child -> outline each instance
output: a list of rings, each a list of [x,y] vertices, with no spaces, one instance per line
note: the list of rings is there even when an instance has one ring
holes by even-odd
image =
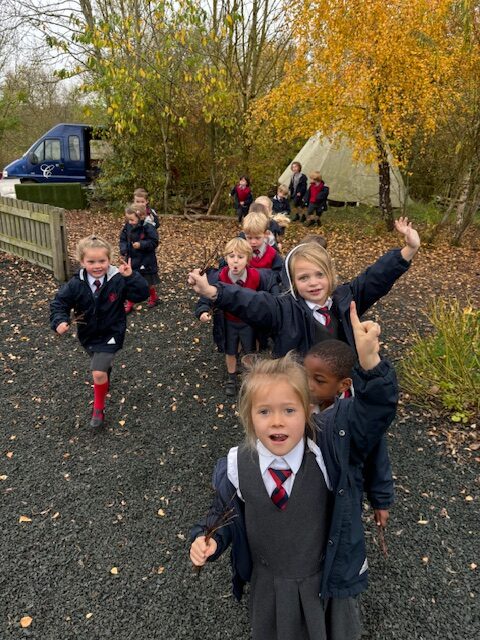
[[[269,230],[268,231],[269,222],[268,218],[262,213],[251,212],[245,217],[242,224],[242,229],[246,239],[252,249],[253,254],[248,266],[260,269],[271,269],[275,271],[281,271],[283,264],[283,260],[279,254],[272,246],[268,244]]]
[[[310,399],[314,407],[312,412],[317,413],[332,408],[336,398],[351,398],[353,390],[352,383],[352,372],[356,360],[354,351],[346,343],[336,340],[326,340],[315,345],[309,350],[304,360],[304,365],[307,373],[310,391]],[[382,437],[365,459],[364,464],[359,465],[356,477],[361,497],[365,489],[369,501],[374,511],[374,518],[377,525],[385,528],[389,518],[389,510],[394,500],[393,478],[386,440]]]
[[[277,194],[273,197],[272,202],[273,213],[282,213],[290,216],[291,211],[289,199],[289,190],[287,186],[280,184],[277,189]]]
[[[251,206],[248,213],[252,212],[252,207],[259,204],[264,206],[269,223],[268,226],[269,236],[267,240],[270,245],[281,251],[283,247],[282,242],[286,227],[290,224],[290,220],[286,215],[281,213],[273,214],[273,204],[271,199],[267,196],[259,196]]]
[[[267,290],[274,294],[278,294],[278,286],[276,280],[271,271],[264,269],[260,271],[247,265],[252,255],[252,250],[247,241],[241,238],[234,238],[225,245],[224,255],[227,265],[219,271],[211,271],[208,275],[209,283],[221,282],[255,290]],[[254,331],[250,326],[231,314],[214,310],[214,326],[213,330],[214,340],[220,352],[225,352],[225,358],[228,377],[226,385],[226,395],[230,397],[235,396],[237,391],[237,356],[239,343],[246,354],[256,351],[256,336]],[[194,313],[201,322],[209,322],[211,318],[212,305],[209,300],[200,297]]]
[[[250,582],[250,609],[253,640],[358,640],[361,633],[356,596],[367,587],[367,564],[358,488],[349,481],[352,464],[367,453],[394,419],[397,399],[397,388],[394,368],[378,356],[379,326],[372,322],[360,323],[352,302],[351,318],[360,364],[355,373],[359,390],[353,402],[340,403],[317,423],[320,429],[313,430],[310,416],[308,385],[304,370],[289,354],[278,360],[261,360],[255,363],[242,384],[238,408],[246,433],[246,443],[230,450],[227,457],[218,460],[213,476],[215,498],[207,520],[193,527],[190,557],[195,567],[216,560],[231,543],[233,594],[240,600],[245,582]],[[230,524],[220,527],[207,539],[205,533],[230,509]]]
[[[144,222],[151,224],[158,230],[159,224],[159,219],[158,215],[154,209],[150,207],[149,200],[149,194],[145,189],[141,188],[137,188],[134,192],[134,198],[133,203],[135,206],[139,205],[145,207],[145,211]]]
[[[305,194],[307,190],[307,179],[306,175],[302,173],[302,166],[300,162],[294,161],[291,165],[292,174],[289,187],[290,196],[294,210],[294,214],[291,221],[299,220],[299,213],[302,207]]]
[[[290,289],[289,295],[272,296],[265,292],[255,292],[227,287],[220,283],[212,287],[196,270],[189,274],[189,282],[197,293],[212,300],[218,308],[233,313],[256,328],[269,328],[274,340],[273,355],[279,357],[294,349],[303,355],[316,343],[325,339],[337,338],[353,346],[353,335],[348,312],[350,302],[355,300],[360,315],[364,314],[375,302],[388,293],[397,279],[408,270],[411,261],[420,246],[420,238],[406,218],[401,218],[395,222],[396,229],[405,236],[406,245],[400,250],[395,249],[388,252],[364,272],[348,283],[336,287],[336,276],[330,254],[317,243],[297,245],[285,258],[285,267]]]
[[[322,212],[327,210],[327,200],[329,192],[329,188],[324,183],[320,172],[315,171],[310,174],[311,183],[306,194],[304,204],[307,208],[306,226],[316,225],[321,226],[321,220]]]
[[[231,190],[230,194],[234,199],[234,206],[237,213],[238,222],[240,225],[243,219],[247,214],[250,205],[253,201],[253,196],[251,191],[249,178],[246,176],[241,176],[237,184]]]
[[[121,231],[120,240],[120,254],[126,259],[131,259],[132,268],[143,276],[149,286],[149,295],[147,306],[152,308],[159,304],[159,298],[155,287],[159,282],[156,249],[158,245],[158,235],[154,226],[145,222],[141,217],[135,206],[130,205],[126,207],[125,212],[126,223]],[[128,314],[134,309],[134,302],[127,300],[125,306],[125,312]]]
[[[119,268],[111,265],[111,246],[101,238],[91,235],[81,240],[77,246],[77,256],[82,268],[68,283],[61,287],[51,304],[50,323],[53,330],[62,335],[68,331],[71,323],[70,316],[72,309],[77,320],[77,333],[80,342],[90,356],[94,388],[94,402],[90,426],[96,429],[102,426],[105,420],[105,398],[109,388],[109,379],[115,353],[122,348],[126,330],[126,321],[124,303],[127,298],[139,303],[148,297],[148,287],[144,279],[132,271],[130,259],[122,262]]]

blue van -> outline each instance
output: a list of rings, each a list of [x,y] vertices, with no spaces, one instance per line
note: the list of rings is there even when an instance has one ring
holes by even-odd
[[[82,124],[67,124],[63,123],[55,126],[37,140],[21,158],[10,163],[3,171],[3,179],[17,178],[21,183],[32,182],[42,183],[47,182],[77,182],[88,184],[98,175],[100,158],[95,150],[95,146],[92,142],[99,141],[101,150],[102,132],[100,128]]]

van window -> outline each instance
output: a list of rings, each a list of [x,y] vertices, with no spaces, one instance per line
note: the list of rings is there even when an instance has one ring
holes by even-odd
[[[61,161],[61,147],[59,139],[46,139],[45,142],[45,154],[44,159],[47,161]]]
[[[48,139],[39,143],[32,153],[32,161],[34,164],[39,163],[46,161],[61,161],[61,148],[59,139]]]
[[[80,161],[80,140],[78,136],[73,135],[68,137],[68,144],[69,154],[70,160],[75,161]]]

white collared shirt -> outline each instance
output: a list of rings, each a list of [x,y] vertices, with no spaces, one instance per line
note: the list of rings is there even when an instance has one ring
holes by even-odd
[[[96,278],[87,273],[87,277],[89,285],[91,289],[94,294],[97,292],[97,288],[95,284],[94,284],[97,279],[101,282],[100,289],[106,281],[106,275],[101,278]]]
[[[247,278],[247,272],[246,268],[241,274],[236,275],[232,273],[230,269],[228,271],[228,276],[232,282],[236,284],[238,280],[242,280],[245,284],[245,282]]]
[[[264,241],[260,247],[256,250],[254,250],[253,255],[253,257],[259,259],[263,257],[266,251],[267,247],[267,242],[265,239]],[[257,251],[260,253],[256,254],[255,255],[255,251]]]
[[[324,315],[318,312],[319,308],[326,307],[330,310],[332,306],[333,302],[332,298],[328,297],[324,305],[319,305],[313,302],[305,300],[305,301],[309,308],[313,311],[313,318],[324,326],[326,326],[326,319]]]
[[[286,456],[278,457],[272,454],[258,439],[256,445],[259,458],[259,462],[260,470],[265,487],[270,497],[276,486],[276,484],[268,470],[269,468],[284,469],[290,468],[292,473],[283,485],[289,496],[292,490],[296,475],[302,463],[305,449],[305,441],[302,439]],[[238,465],[238,447],[233,447],[229,452],[227,456],[227,474],[228,478],[237,491],[237,495],[243,499],[239,488]],[[323,457],[319,447],[308,437],[306,443],[308,449],[314,453],[318,465],[324,477],[328,489],[332,491],[332,488]]]

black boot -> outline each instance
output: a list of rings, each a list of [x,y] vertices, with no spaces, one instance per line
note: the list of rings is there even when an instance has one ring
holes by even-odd
[[[237,390],[237,373],[229,373],[228,375],[228,379],[225,386],[226,394],[228,397],[232,397],[236,396]]]

